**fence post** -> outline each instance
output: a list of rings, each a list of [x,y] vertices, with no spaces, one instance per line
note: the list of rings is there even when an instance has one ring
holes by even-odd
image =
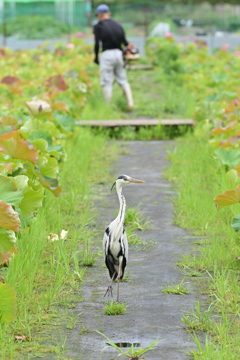
[[[7,38],[6,29],[7,31],[6,25],[7,27],[6,22],[6,13],[5,8],[6,6],[5,1],[3,1],[2,6],[2,34],[3,38],[2,39],[2,43],[3,47],[6,47],[7,43]]]
[[[144,20],[144,35],[146,39],[148,35],[149,17],[149,8],[148,3],[146,3],[144,9],[144,16],[145,14],[144,18],[145,22]]]

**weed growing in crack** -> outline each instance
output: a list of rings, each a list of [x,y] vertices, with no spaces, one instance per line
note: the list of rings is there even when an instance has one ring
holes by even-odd
[[[186,288],[186,284],[183,279],[180,283],[174,286],[165,286],[165,288],[161,291],[164,293],[176,295],[185,295],[189,293],[187,286]]]
[[[124,303],[120,303],[113,301],[112,300],[109,304],[108,302],[104,308],[104,313],[107,315],[122,315],[126,313],[127,311],[127,305]]]
[[[205,274],[203,272],[195,269],[190,269],[192,268],[185,267],[183,271],[183,272],[185,276],[194,277],[201,277]]]
[[[138,230],[142,231],[150,228],[150,220],[148,219],[144,219],[142,215],[139,210],[140,203],[139,205],[133,208],[128,208],[126,212],[125,221],[124,220],[125,225],[130,225],[133,230]]]
[[[194,312],[184,311],[185,315],[182,317],[181,321],[183,321],[186,327],[189,331],[210,331],[213,327],[213,323],[211,319],[211,315],[212,311],[211,304],[208,309],[202,312],[201,310],[200,301],[198,301],[195,308]]]
[[[212,281],[211,289],[213,298],[215,296],[215,307],[218,311],[222,313],[226,313],[226,312],[239,314],[239,279],[235,272],[231,270],[225,269],[219,270],[215,268],[212,276],[209,272],[208,274]]]
[[[130,226],[127,230],[128,242],[130,245],[135,245],[146,244],[146,242],[141,240],[141,238],[135,233],[131,227]]]
[[[109,345],[113,347],[118,351],[119,351],[119,356],[125,356],[129,358],[130,359],[141,360],[140,357],[149,351],[155,348],[158,343],[164,340],[159,340],[157,339],[152,342],[149,346],[145,347],[140,347],[134,346],[134,344],[131,345],[128,350],[124,350],[120,347],[104,334],[96,330],[96,332],[106,338],[108,342],[108,347]]]
[[[67,326],[66,324],[67,329],[71,330],[71,329],[75,328],[76,324],[77,324],[78,318],[82,313],[81,311],[80,313],[74,316],[68,316],[68,321]]]

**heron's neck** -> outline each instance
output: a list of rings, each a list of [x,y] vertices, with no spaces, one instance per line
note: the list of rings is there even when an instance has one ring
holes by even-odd
[[[123,225],[125,216],[126,206],[126,201],[124,196],[122,192],[122,187],[117,187],[117,192],[119,200],[120,208],[119,207],[119,212],[117,218],[119,222],[119,223]]]

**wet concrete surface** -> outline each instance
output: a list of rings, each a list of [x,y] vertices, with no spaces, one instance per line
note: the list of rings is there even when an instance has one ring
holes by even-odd
[[[89,359],[104,360],[117,359],[118,352],[112,347],[105,348],[106,340],[94,330],[101,331],[113,341],[118,342],[140,343],[141,348],[147,346],[155,339],[163,340],[155,348],[143,356],[147,360],[178,360],[189,359],[188,353],[194,346],[191,336],[187,333],[181,320],[184,311],[189,311],[193,309],[197,300],[204,297],[197,291],[196,283],[192,282],[190,278],[186,279],[189,295],[173,295],[162,293],[163,288],[167,285],[177,285],[185,277],[175,263],[181,259],[183,254],[190,252],[196,238],[174,224],[172,199],[175,195],[169,182],[163,178],[163,173],[168,164],[166,148],[173,148],[174,143],[170,141],[151,141],[147,142],[137,141],[124,143],[126,152],[112,167],[113,181],[121,174],[126,174],[147,181],[147,184],[132,184],[124,186],[123,191],[125,195],[128,207],[134,207],[141,202],[140,211],[151,220],[151,228],[138,233],[142,240],[148,242],[150,246],[130,247],[127,274],[128,281],[120,284],[120,301],[126,303],[129,311],[124,315],[112,316],[106,315],[102,312],[107,301],[111,301],[103,297],[109,283],[108,272],[104,265],[103,258],[99,258],[97,265],[87,271],[87,278],[81,289],[84,301],[77,304],[77,308],[73,310],[73,315],[82,312],[79,322],[73,330],[68,331],[66,343],[68,350],[65,356],[72,359]],[[119,207],[116,192],[110,192],[111,184],[105,184],[96,186],[95,192],[99,218],[96,225],[102,232],[95,240],[97,246],[101,249],[104,230],[117,213]],[[117,284],[114,283],[114,297],[116,300]]]

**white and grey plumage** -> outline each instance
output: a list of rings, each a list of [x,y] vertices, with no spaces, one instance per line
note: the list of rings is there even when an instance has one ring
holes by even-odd
[[[119,281],[123,279],[125,269],[128,259],[128,245],[127,236],[124,227],[124,222],[126,207],[126,201],[124,196],[122,192],[122,186],[126,184],[133,183],[145,183],[145,181],[134,179],[126,175],[120,175],[116,181],[113,185],[112,188],[116,185],[116,189],[119,200],[120,207],[116,219],[112,221],[105,231],[103,239],[103,250],[105,259],[105,263],[109,271],[111,282],[106,291],[105,296],[109,292],[112,296],[112,282],[116,279],[118,280],[118,284],[117,301],[119,301]]]

